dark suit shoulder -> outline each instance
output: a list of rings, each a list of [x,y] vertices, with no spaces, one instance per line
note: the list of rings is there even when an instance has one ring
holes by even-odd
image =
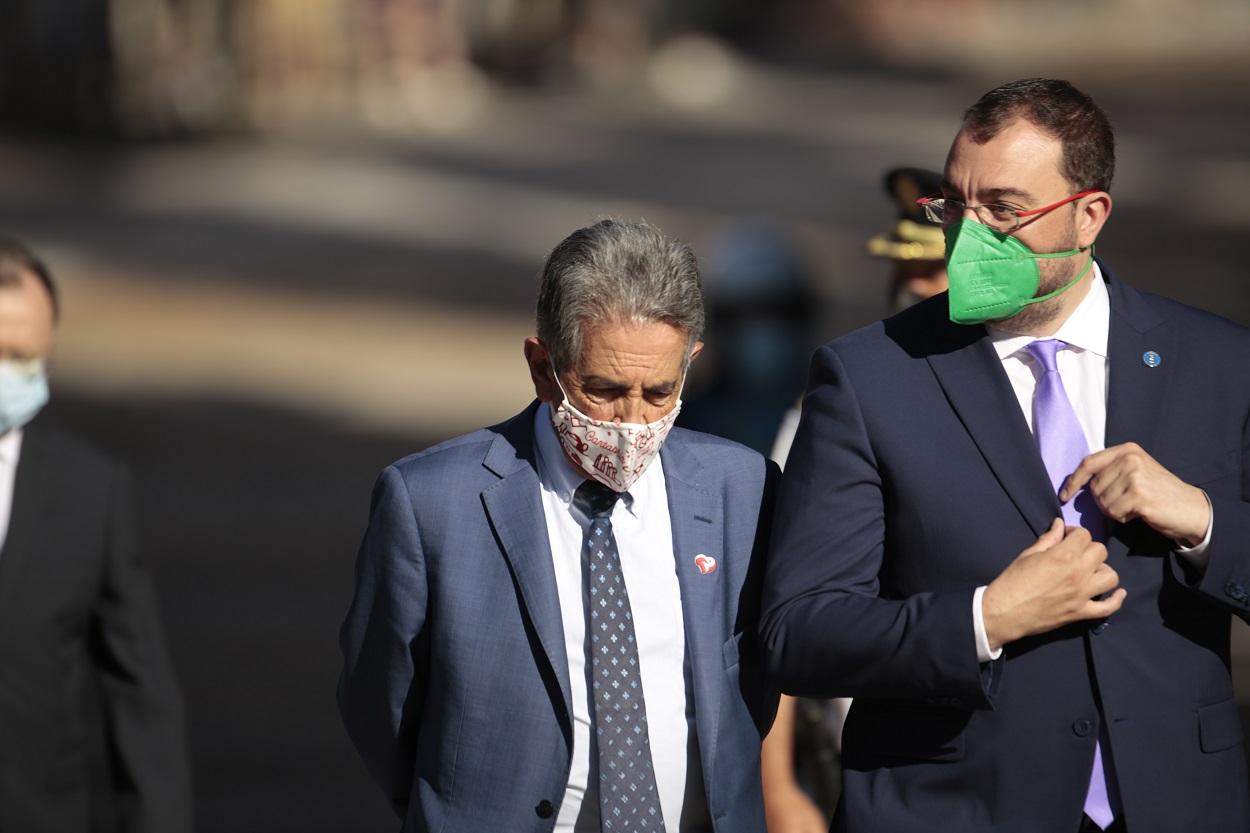
[[[665,466],[683,466],[689,458],[694,458],[701,470],[698,478],[708,485],[716,481],[737,481],[745,483],[764,483],[766,468],[772,464],[756,451],[734,441],[715,435],[683,428],[674,428],[666,442]],[[683,471],[675,471],[679,476],[690,474]]]
[[[835,352],[844,365],[865,364],[878,368],[884,362],[922,359],[936,352],[944,352],[959,348],[984,335],[984,327],[955,325],[949,320],[946,292],[918,303],[888,318],[875,322],[834,339],[820,349]]]
[[[1167,323],[1184,327],[1190,330],[1195,337],[1208,339],[1244,349],[1250,346],[1250,329],[1216,313],[1186,304],[1164,296],[1149,292],[1139,291],[1139,297]]]
[[[507,456],[523,458],[532,456],[534,416],[539,403],[535,402],[519,414],[501,423],[457,436],[395,461],[392,465],[408,480],[448,476],[462,476],[464,472],[482,470],[492,448],[501,438],[513,449]]]
[[[480,464],[486,450],[497,436],[491,429],[483,428],[446,440],[428,448],[408,455],[395,461],[392,466],[405,473],[430,472],[449,466],[461,466],[465,460],[471,460],[476,464]]]
[[[686,443],[696,448],[714,449],[716,454],[734,458],[749,460],[763,457],[758,452],[733,440],[713,434],[681,427],[674,427],[670,434],[670,440],[675,440]]]
[[[36,421],[28,425],[23,431],[21,456],[46,472],[72,471],[74,478],[81,481],[114,479],[124,467],[119,461],[104,452],[84,438],[62,430],[45,426]]]

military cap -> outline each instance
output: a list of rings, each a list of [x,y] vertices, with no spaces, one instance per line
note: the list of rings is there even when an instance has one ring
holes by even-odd
[[[884,179],[885,189],[896,205],[898,213],[894,227],[872,238],[866,243],[869,255],[899,260],[943,260],[945,244],[941,227],[927,219],[923,208],[915,203],[918,199],[940,192],[941,174],[921,168],[903,167],[888,171]]]

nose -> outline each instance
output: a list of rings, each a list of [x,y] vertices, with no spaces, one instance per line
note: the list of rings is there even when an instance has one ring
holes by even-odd
[[[614,419],[620,423],[644,424],[659,417],[651,415],[655,409],[644,400],[640,398],[629,397],[618,403],[615,409]]]

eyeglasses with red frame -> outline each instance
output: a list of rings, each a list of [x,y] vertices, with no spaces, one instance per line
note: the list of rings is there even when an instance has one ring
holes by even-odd
[[[996,203],[977,205],[971,205],[957,199],[934,196],[920,198],[916,203],[924,208],[927,218],[932,222],[948,225],[958,221],[967,209],[971,208],[983,224],[1001,233],[1008,234],[1014,232],[1020,227],[1022,219],[1041,215],[1086,196],[1097,193],[1098,189],[1088,189],[1077,193],[1043,207],[1027,210],[1022,210]]]

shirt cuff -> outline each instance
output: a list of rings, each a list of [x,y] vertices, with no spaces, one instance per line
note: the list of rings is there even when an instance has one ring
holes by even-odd
[[[975,590],[973,598],[973,623],[978,661],[980,663],[990,662],[998,659],[1002,653],[1001,645],[996,651],[991,649],[985,627],[982,606],[982,599],[987,586],[981,586]]]
[[[1176,541],[1176,552],[1201,571],[1205,571],[1209,560],[1209,555],[1208,551],[1214,525],[1214,512],[1209,496],[1203,491],[1204,497],[1207,501],[1210,513],[1210,519],[1206,533],[1202,541],[1192,547],[1187,547]]]

